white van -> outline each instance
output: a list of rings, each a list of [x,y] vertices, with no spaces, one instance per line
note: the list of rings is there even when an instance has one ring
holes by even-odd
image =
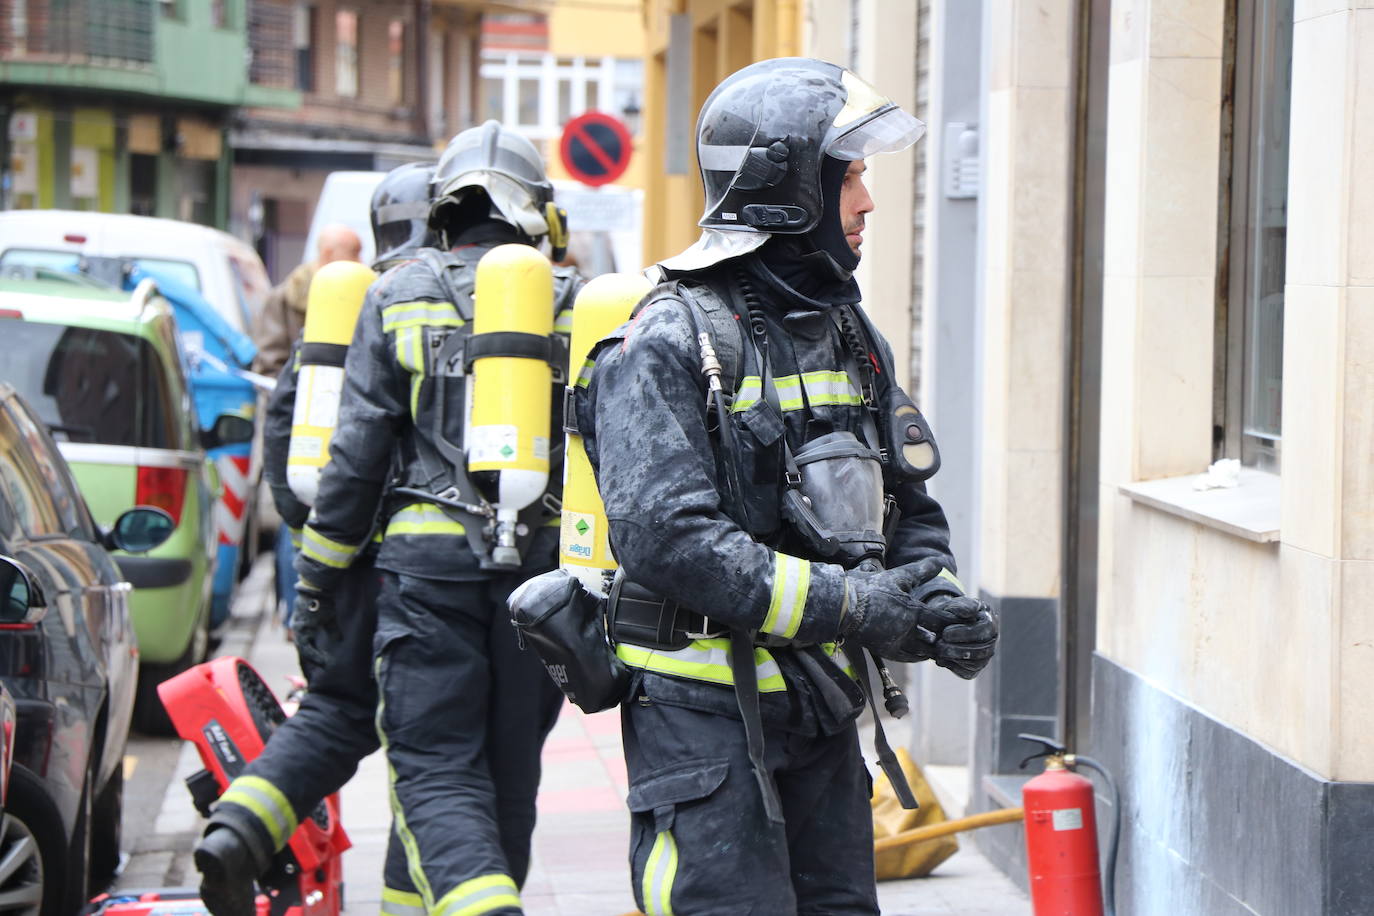
[[[314,210],[305,244],[303,259],[309,260],[318,256],[317,241],[320,231],[324,226],[339,223],[353,229],[362,243],[360,257],[361,263],[370,265],[374,259],[375,249],[370,217],[371,201],[374,190],[387,173],[383,171],[334,171],[327,176]]]
[[[197,289],[234,330],[247,334],[271,287],[267,273],[255,249],[229,234],[209,227],[179,221],[140,216],[83,211],[43,210],[0,211],[0,274],[8,267],[49,267],[60,270],[70,269],[78,256],[128,258],[178,279]]]

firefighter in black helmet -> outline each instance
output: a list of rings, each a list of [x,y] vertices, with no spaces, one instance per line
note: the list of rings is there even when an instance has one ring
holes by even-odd
[[[661,279],[632,320],[593,351],[593,365],[576,384],[576,418],[605,503],[612,547],[625,579],[611,591],[609,614],[617,654],[634,672],[621,721],[630,785],[632,879],[637,902],[646,914],[877,914],[869,788],[855,728],[873,658],[930,661],[972,678],[992,656],[997,626],[989,610],[957,585],[944,514],[924,488],[939,462],[927,425],[901,389],[889,347],[864,314],[855,278],[871,201],[864,183],[865,158],[915,143],[924,127],[849,71],[821,61],[795,58],[758,62],[725,79],[708,98],[697,125],[697,151],[707,200],[699,242],[659,265]],[[712,377],[724,395],[712,409]]]
[[[383,537],[375,562],[380,575],[374,665],[379,694],[375,725],[388,758],[393,806],[417,892],[410,903],[428,913],[507,914],[520,912],[518,890],[528,870],[542,743],[557,717],[562,697],[532,653],[520,652],[504,609],[504,597],[525,578],[556,566],[559,470],[551,471],[548,497],[521,516],[521,569],[497,570],[488,561],[487,518],[462,460],[467,374],[453,348],[472,342],[474,276],[479,259],[499,244],[539,245],[546,237],[558,245],[565,231],[538,153],[529,141],[491,121],[454,136],[434,170],[427,222],[441,246],[392,269],[369,290],[347,358],[337,431],[296,565],[300,578],[297,612],[309,626],[332,626],[349,569],[369,541],[375,522]],[[554,329],[566,334],[579,281],[572,271],[554,269]],[[554,409],[548,436],[561,435],[561,409]]]
[[[202,875],[201,897],[215,916],[246,916],[253,913],[254,880],[284,846],[297,824],[353,776],[360,760],[378,749],[374,720],[378,693],[371,673],[372,643],[376,627],[374,550],[369,550],[350,567],[337,611],[336,627],[310,630],[308,618],[297,621],[296,644],[310,688],[296,713],[274,732],[262,754],[222,794],[193,857]],[[373,266],[379,274],[436,242],[426,225],[433,163],[412,163],[393,169],[379,183],[371,200],[371,219],[377,256]],[[287,459],[296,396],[300,341],[296,342],[268,404],[264,438],[264,473],[276,506],[296,540],[311,508],[300,501],[287,482]],[[393,829],[385,867],[382,913],[400,916],[423,913],[410,905],[417,898],[397,835]]]

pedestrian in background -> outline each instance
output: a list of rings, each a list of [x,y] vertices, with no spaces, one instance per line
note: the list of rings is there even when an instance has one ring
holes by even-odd
[[[254,371],[274,378],[281,373],[304,326],[309,288],[315,273],[320,266],[339,260],[359,261],[362,242],[352,229],[342,224],[328,224],[319,233],[316,259],[297,265],[279,285],[272,289],[254,322],[252,336],[258,350],[253,366]],[[275,548],[276,596],[278,610],[289,633],[292,601],[295,589],[294,552],[289,526],[284,521],[279,530]]]
[[[359,261],[361,252],[361,240],[352,229],[342,224],[329,224],[319,231],[317,257],[294,268],[282,282],[272,289],[254,322],[251,335],[258,349],[252,370],[275,378],[282,369],[304,325],[309,286],[318,267],[339,260]]]
[[[375,560],[380,576],[374,663],[379,697],[376,725],[389,762],[393,808],[418,894],[415,911],[468,916],[522,913],[518,891],[528,872],[542,746],[564,699],[533,653],[520,651],[504,605],[507,596],[522,580],[556,566],[561,467],[551,466],[546,496],[521,514],[520,568],[492,569],[489,514],[472,514],[476,489],[462,457],[466,376],[453,348],[472,346],[473,292],[478,262],[497,245],[539,245],[546,235],[559,239],[565,230],[538,152],[525,137],[490,121],[456,135],[436,166],[428,225],[441,236],[443,251],[429,251],[387,273],[368,293],[347,358],[337,431],[312,516],[302,534],[296,616],[324,629],[335,618],[348,569],[366,546],[379,513],[383,539]],[[553,329],[566,328],[580,282],[573,271],[556,267],[553,277]],[[548,391],[552,406],[548,442],[562,434],[562,385],[556,383]]]

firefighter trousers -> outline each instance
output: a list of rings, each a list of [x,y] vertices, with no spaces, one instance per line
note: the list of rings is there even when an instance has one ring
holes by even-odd
[[[636,901],[647,916],[823,916],[875,916],[879,913],[874,872],[871,787],[853,722],[836,734],[800,734],[765,723],[765,758],[780,797],[786,823],[771,823],[764,811],[760,789],[751,768],[743,723],[723,713],[724,702],[734,703],[732,689],[701,683],[701,702],[678,706],[693,689],[678,678],[670,685],[674,703],[662,702],[655,687],[666,679],[647,673],[637,676],[634,691],[622,707],[622,735],[630,784],[632,885]]]
[[[378,695],[371,671],[379,574],[368,558],[360,557],[343,576],[334,595],[338,619],[348,625],[341,628],[328,665],[313,674],[309,688],[296,713],[275,730],[263,751],[224,792],[214,817],[241,827],[246,825],[275,850],[283,849],[295,828],[329,795],[339,790],[354,774],[360,761],[379,747],[374,718]],[[408,916],[407,904],[417,903],[397,833],[393,827],[383,876],[388,893],[382,911],[397,916]]]
[[[428,912],[440,916],[521,913],[518,891],[528,871],[543,742],[557,719],[563,698],[534,653],[519,649],[504,601],[526,575],[520,574],[467,582],[441,581],[383,571],[379,596],[375,667],[380,694],[376,724],[390,764],[393,814],[405,847],[410,873]]]

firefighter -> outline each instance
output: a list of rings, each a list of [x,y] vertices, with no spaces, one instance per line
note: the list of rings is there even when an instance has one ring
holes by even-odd
[[[973,677],[992,656],[997,626],[989,610],[957,585],[944,514],[922,483],[938,464],[929,428],[899,386],[889,346],[864,315],[854,275],[872,202],[864,185],[865,157],[906,148],[919,137],[923,125],[845,69],[821,61],[795,58],[758,62],[730,76],[713,91],[698,117],[697,146],[706,202],[700,242],[658,266],[660,278],[631,321],[593,350],[592,366],[576,381],[576,420],[594,467],[623,581],[611,589],[609,616],[617,654],[633,673],[621,720],[632,816],[631,861],[634,894],[646,914],[877,914],[869,787],[854,724],[868,690],[869,654],[905,662],[930,659],[964,677]]]
[[[490,121],[454,137],[436,165],[428,221],[443,247],[392,270],[369,291],[347,359],[339,423],[311,521],[303,530],[296,611],[311,628],[333,626],[348,569],[367,543],[374,518],[382,516],[374,668],[379,694],[375,723],[390,766],[392,809],[422,908],[429,913],[520,913],[518,889],[528,870],[542,744],[560,712],[561,696],[532,653],[521,653],[505,614],[504,598],[523,579],[556,566],[559,468],[550,473],[547,497],[526,508],[510,531],[519,562],[507,562],[513,545],[490,541],[497,499],[482,474],[467,474],[463,451],[468,357],[500,355],[511,338],[528,344],[532,335],[473,334],[474,294],[478,262],[497,245],[538,246],[547,236],[555,250],[565,243],[566,227],[536,149],[521,136]],[[579,282],[571,270],[552,269],[552,327],[566,335]],[[555,400],[549,428],[518,431],[522,440],[561,441],[561,397]]]
[[[346,572],[338,590],[337,625],[328,629],[296,627],[296,643],[309,688],[296,713],[274,732],[265,749],[223,793],[193,857],[202,874],[201,897],[215,916],[246,916],[253,913],[254,880],[288,840],[295,827],[328,795],[337,791],[353,776],[359,761],[379,747],[373,719],[378,695],[371,675],[372,643],[376,627],[374,545],[363,551]],[[373,269],[382,273],[438,241],[426,226],[433,163],[413,163],[396,168],[380,181],[371,201],[371,220],[378,256]],[[267,406],[264,472],[277,509],[296,539],[311,509],[288,484],[288,455],[297,390],[301,342],[297,341]],[[382,912],[398,916],[421,913],[397,834],[393,831],[385,864]]]

